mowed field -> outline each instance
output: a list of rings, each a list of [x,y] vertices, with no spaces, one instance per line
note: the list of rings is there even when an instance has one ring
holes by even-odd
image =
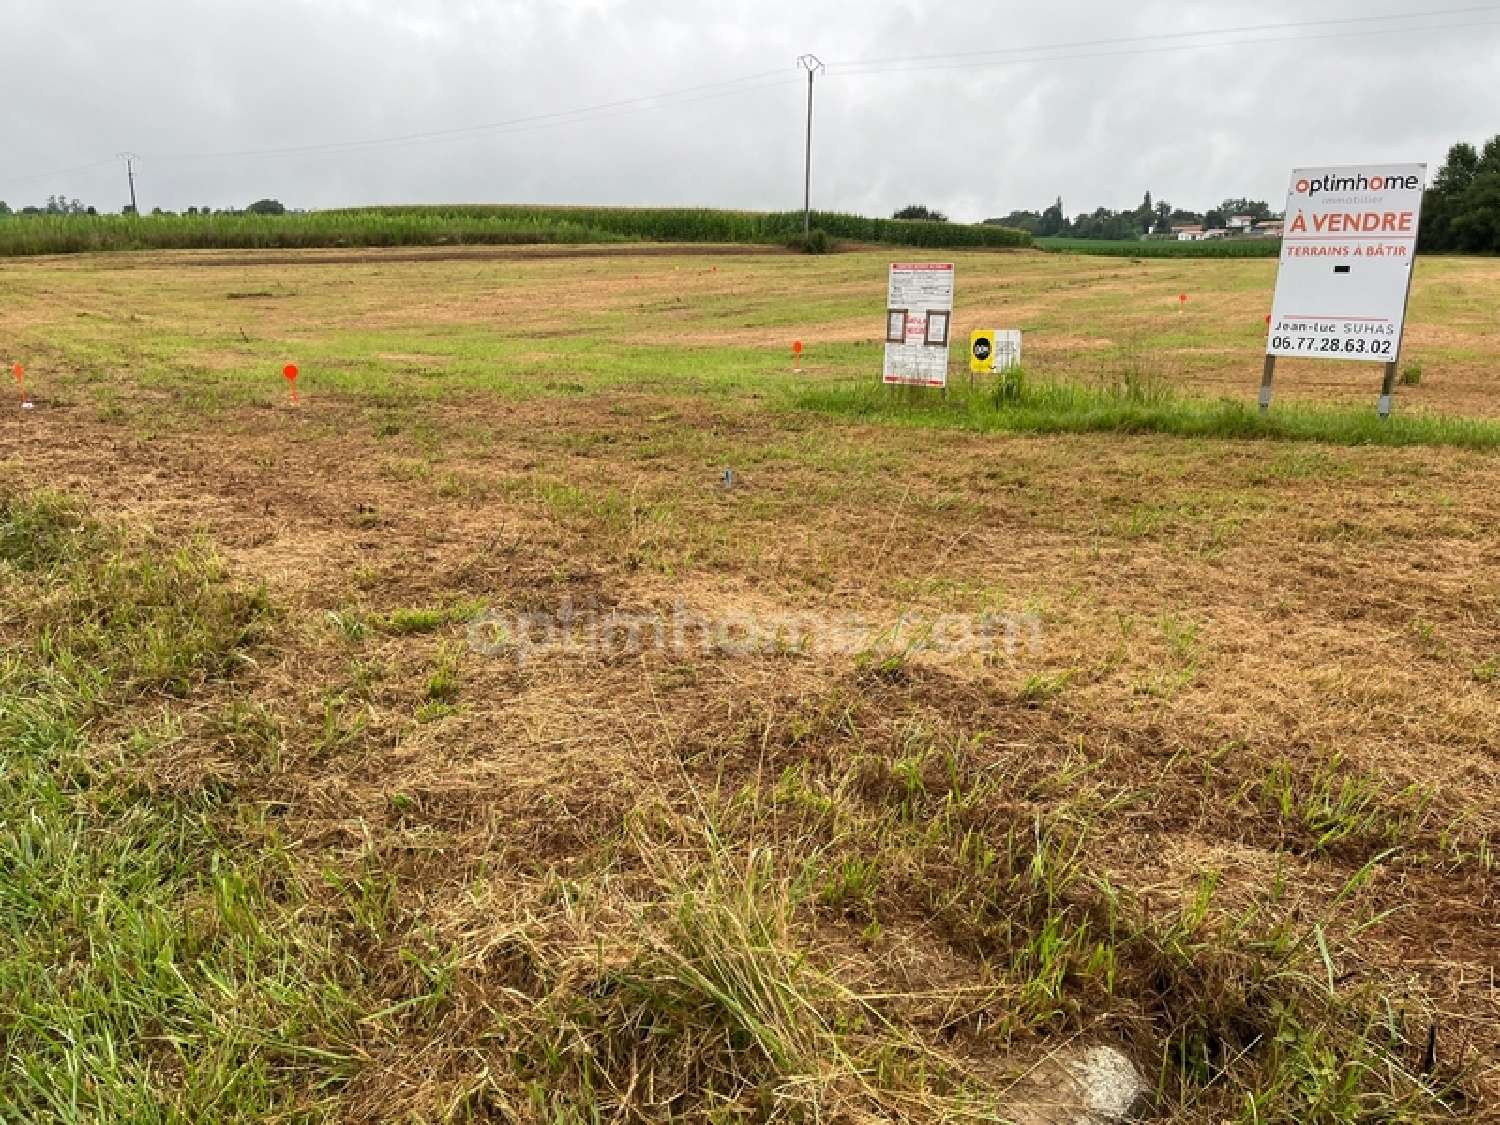
[[[1500,452],[1433,444],[1385,446],[1136,433],[997,434],[816,411],[799,391],[878,379],[888,250],[815,257],[731,250],[611,248],[123,255],[0,262],[0,351],[23,364],[35,409],[0,413],[0,1116],[41,1120],[1041,1120],[1049,1055],[1090,1045],[1119,1046],[1147,1077],[1150,1120],[1267,1122],[1486,1119],[1500,1112]],[[1107,386],[1144,378],[1187,395],[1255,399],[1274,260],[1114,260],[1017,251],[916,256],[957,262],[956,342],[978,327],[1022,327],[1028,380]],[[1500,419],[1500,260],[1435,258],[1418,263],[1397,413]],[[1376,407],[1378,366],[1283,363],[1277,402]],[[301,367],[295,408],[280,369]]]

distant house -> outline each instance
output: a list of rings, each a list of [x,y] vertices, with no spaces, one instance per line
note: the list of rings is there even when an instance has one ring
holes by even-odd
[[[1200,225],[1182,225],[1173,227],[1174,237],[1179,241],[1202,241],[1223,238],[1234,232],[1221,228],[1208,229]]]
[[[1281,238],[1283,233],[1283,222],[1278,219],[1269,219],[1258,224],[1249,215],[1235,215],[1228,219],[1225,228],[1207,228],[1200,224],[1173,224],[1172,237],[1179,241],[1202,241],[1222,238],[1249,237]]]

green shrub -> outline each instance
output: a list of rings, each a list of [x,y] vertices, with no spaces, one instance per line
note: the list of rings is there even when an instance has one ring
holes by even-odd
[[[831,252],[835,247],[827,232],[820,228],[814,228],[807,236],[799,235],[789,241],[788,248],[799,250],[804,253],[817,255]]]

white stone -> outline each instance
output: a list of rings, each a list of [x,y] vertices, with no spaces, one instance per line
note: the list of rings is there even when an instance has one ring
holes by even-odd
[[[1128,1057],[1117,1049],[1103,1045],[1060,1051],[1032,1066],[1013,1085],[1002,1109],[1005,1119],[1017,1125],[1121,1125],[1143,1112],[1150,1089]]]
[[[1085,1113],[1077,1119],[1079,1125],[1126,1121],[1135,1114],[1148,1089],[1132,1062],[1121,1052],[1111,1047],[1098,1046],[1089,1048],[1067,1065],[1081,1088]]]

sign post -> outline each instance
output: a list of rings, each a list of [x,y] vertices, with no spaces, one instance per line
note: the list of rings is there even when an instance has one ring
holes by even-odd
[[[954,289],[954,266],[950,264],[898,264],[890,267],[883,383],[888,384],[946,388]]]
[[[1286,222],[1259,402],[1263,413],[1271,405],[1276,358],[1286,356],[1384,363],[1385,371],[1378,411],[1383,419],[1390,415],[1413,271],[1426,170],[1424,163],[1295,169],[1291,176],[1285,218]]]

